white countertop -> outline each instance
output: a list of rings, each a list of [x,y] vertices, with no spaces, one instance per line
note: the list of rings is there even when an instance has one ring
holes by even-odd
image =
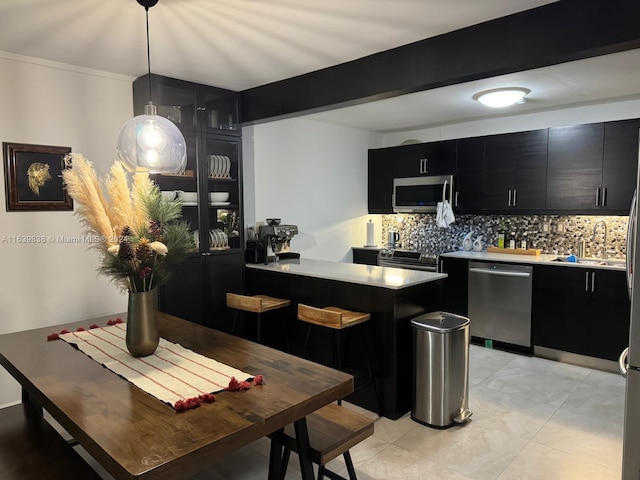
[[[413,270],[348,263],[326,261],[302,258],[298,260],[282,260],[277,263],[261,264],[246,264],[247,268],[306,276],[377,287],[397,290],[446,278],[446,274],[428,272]]]
[[[550,254],[532,255],[507,254],[488,252],[484,251],[480,252],[470,251],[458,251],[441,254],[442,257],[461,258],[473,260],[515,263],[520,263],[534,265],[539,264],[543,264],[581,268],[594,268],[618,270],[624,270],[626,267],[624,259],[610,259],[611,265],[601,265],[599,259],[593,259],[593,261],[583,261],[583,263],[577,263],[562,261],[557,261],[558,258],[565,258],[567,257]]]

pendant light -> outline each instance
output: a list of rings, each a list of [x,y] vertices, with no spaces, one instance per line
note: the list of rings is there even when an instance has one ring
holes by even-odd
[[[149,31],[149,19],[148,14],[149,8],[157,4],[158,0],[135,0],[145,8],[146,18],[147,57],[150,101],[145,107],[144,115],[138,115],[126,122],[119,132],[117,143],[117,150],[118,156],[128,170],[133,171],[143,169],[151,173],[183,174],[186,166],[186,142],[178,127],[166,118],[158,115],[156,107],[152,102],[152,88],[150,62]]]

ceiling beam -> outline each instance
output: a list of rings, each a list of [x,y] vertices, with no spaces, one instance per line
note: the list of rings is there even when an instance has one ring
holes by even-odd
[[[242,119],[244,124],[249,124],[352,105],[445,86],[633,49],[640,48],[640,2],[636,0],[564,0],[458,30],[320,70],[242,91],[241,96]]]

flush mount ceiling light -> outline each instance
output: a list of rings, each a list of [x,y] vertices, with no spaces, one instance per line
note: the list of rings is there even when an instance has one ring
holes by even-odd
[[[146,170],[150,173],[160,173],[179,174],[184,173],[186,165],[186,143],[184,137],[176,125],[164,117],[157,115],[157,110],[152,101],[149,36],[149,23],[148,12],[149,8],[157,4],[158,0],[135,0],[145,8],[146,16],[147,57],[149,85],[149,102],[145,107],[144,115],[139,115],[127,121],[120,131],[117,143],[117,150],[118,156],[125,166],[131,171],[142,169]]]
[[[531,91],[529,89],[517,87],[510,87],[506,88],[500,88],[482,91],[475,94],[473,98],[486,106],[494,108],[500,108],[510,106],[519,103],[524,103],[525,99],[523,98]]]

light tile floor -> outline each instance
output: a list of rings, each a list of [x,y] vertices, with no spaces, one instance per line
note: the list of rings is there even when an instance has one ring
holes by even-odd
[[[350,450],[359,480],[424,480],[492,480],[617,480],[621,477],[622,428],[624,401],[624,379],[618,375],[551,361],[487,349],[472,344],[470,348],[470,407],[473,412],[472,421],[464,426],[441,430],[433,429],[412,421],[408,414],[395,421],[379,417],[375,424],[375,434]],[[220,463],[213,470],[189,480],[219,479],[224,480],[264,480],[267,476],[269,443],[263,439],[240,450]],[[300,478],[297,457],[293,453],[286,479]],[[347,476],[341,456],[329,465],[332,470]],[[348,406],[372,417],[377,416],[354,406]]]

